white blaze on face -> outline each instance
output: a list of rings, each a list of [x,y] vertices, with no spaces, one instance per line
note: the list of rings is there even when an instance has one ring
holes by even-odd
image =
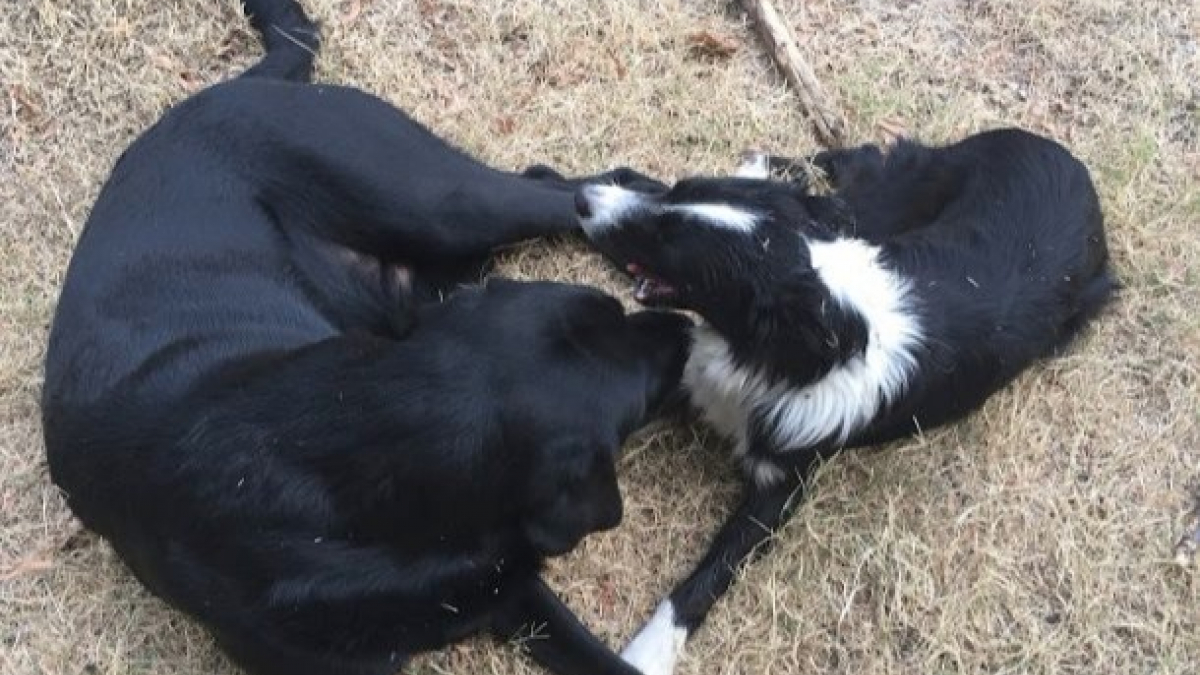
[[[582,188],[582,196],[587,202],[587,216],[580,216],[579,221],[586,234],[590,236],[621,225],[631,214],[642,213],[650,217],[671,213],[683,214],[697,221],[701,225],[748,234],[754,230],[759,220],[758,213],[731,204],[718,202],[703,202],[668,204],[659,203],[644,194],[613,185],[589,185]]]
[[[589,215],[578,219],[586,233],[596,232],[619,225],[623,218],[635,211],[646,208],[644,195],[615,185],[588,185],[582,188],[582,193],[587,202]]]
[[[721,203],[693,203],[662,206],[663,211],[687,214],[696,218],[708,225],[723,229],[746,233],[753,232],[759,217],[754,213],[733,205]]]

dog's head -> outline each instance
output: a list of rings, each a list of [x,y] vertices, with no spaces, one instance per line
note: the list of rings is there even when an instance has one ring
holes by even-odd
[[[820,224],[810,218],[807,193],[804,187],[787,182],[740,178],[693,178],[680,181],[668,190],[652,192],[636,191],[613,185],[591,185],[581,188],[576,197],[577,214],[583,229],[593,244],[637,279],[636,299],[648,305],[692,309],[703,314],[716,303],[735,296],[745,296],[754,280],[770,271],[769,266],[782,264],[794,270],[808,265],[801,228],[813,229],[820,235]]]
[[[614,463],[625,438],[650,418],[677,389],[690,342],[690,321],[681,315],[657,311],[627,312],[614,298],[591,288],[547,283],[519,283],[493,279],[487,285],[489,311],[502,311],[506,316],[502,329],[489,338],[504,353],[496,375],[506,381],[502,393],[504,444],[513,459],[523,458],[522,525],[527,541],[543,555],[557,555],[572,549],[585,535],[617,526],[623,514]]]
[[[619,444],[611,440],[567,433],[549,440],[537,448],[526,494],[528,499],[526,515],[522,524],[527,542],[543,556],[560,555],[572,550],[586,535],[616,527],[622,519],[623,509],[615,468]]]
[[[728,178],[694,178],[682,180],[666,191],[640,192],[609,185],[584,186],[576,195],[578,221],[593,245],[636,279],[636,300],[648,305],[695,310],[733,343],[757,354],[756,360],[779,368],[797,380],[811,379],[858,345],[858,330],[836,304],[814,268],[812,243],[833,240],[834,229],[818,216],[826,198],[812,196],[802,183],[765,178],[736,176]],[[855,344],[846,344],[845,337],[853,337]]]

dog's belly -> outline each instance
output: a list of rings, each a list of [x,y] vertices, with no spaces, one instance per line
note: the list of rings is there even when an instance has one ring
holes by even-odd
[[[61,400],[84,403],[118,391],[123,395],[135,395],[144,390],[155,399],[164,400],[183,392],[196,380],[234,358],[295,348],[324,339],[335,333],[331,323],[314,308],[296,301],[301,293],[289,283],[252,270],[207,270],[198,265],[183,273],[163,272],[162,265],[132,268],[129,273],[95,292],[64,293],[62,313],[73,318],[59,323],[51,335],[50,350],[59,356],[46,362],[47,389]]]

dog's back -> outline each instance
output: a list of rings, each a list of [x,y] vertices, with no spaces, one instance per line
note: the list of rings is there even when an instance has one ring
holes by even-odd
[[[1064,346],[1109,298],[1116,283],[1110,274],[1100,205],[1087,169],[1058,143],[1023,131],[1010,129],[981,133],[949,147],[933,150],[905,141],[884,158],[885,191],[906,192],[910,212],[933,216],[922,223],[871,211],[878,202],[869,199],[858,202],[867,213],[858,221],[893,230],[892,237],[881,237],[882,257],[909,284],[924,341],[916,353],[918,372],[896,406],[879,417],[857,442],[876,442],[955,419],[972,410],[1032,362]]]
[[[331,332],[328,320],[312,309],[283,316],[276,308],[293,302],[298,280],[265,275],[262,270],[283,269],[280,258],[286,254],[268,211],[245,206],[257,199],[256,186],[244,178],[257,147],[230,148],[225,136],[233,132],[245,140],[253,137],[227,127],[239,118],[236,88],[284,88],[308,81],[319,42],[316,28],[293,1],[246,0],[245,6],[268,48],[263,58],[238,79],[207,90],[173,107],[121,155],[95,204],[71,261],[50,335],[44,391],[48,430],[57,429],[57,414],[90,406],[114,392],[130,397],[153,392],[140,406],[154,405],[221,359],[258,350],[288,348]],[[177,329],[190,330],[198,319],[211,324],[181,340]],[[254,306],[271,308],[255,316]],[[163,318],[164,307],[175,316]],[[177,368],[160,367],[172,361]]]
[[[268,54],[243,76],[207,89],[174,107],[123,154],[99,197],[72,258],[56,312],[46,357],[43,421],[50,475],[82,522],[106,538],[149,589],[202,621],[239,664],[266,675],[388,675],[412,655],[485,630],[506,638],[528,625],[546,626],[547,639],[530,648],[541,661],[571,674],[632,672],[586,630],[539,579],[542,560],[571,550],[586,534],[616,526],[622,512],[614,463],[619,445],[675,387],[685,358],[687,319],[663,313],[628,315],[616,300],[594,289],[560,284],[495,282],[430,300],[438,284],[476,281],[467,275],[497,247],[572,230],[573,184],[551,170],[529,175],[492,169],[459,152],[387,103],[355,89],[306,83],[317,39],[295,0],[247,0]]]
[[[746,477],[746,493],[697,566],[662,604],[624,653],[635,665],[668,673],[683,643],[733,581],[737,565],[750,559],[789,516],[804,491],[806,475],[818,460],[839,448],[881,442],[953,421],[975,409],[1032,362],[1062,346],[1104,303],[1112,292],[1100,206],[1086,169],[1058,144],[1019,130],[1000,130],[937,149],[906,141],[886,152],[875,146],[826,151],[813,158],[832,183],[832,195],[815,195],[804,181],[772,179],[769,169],[799,166],[791,158],[752,156],[735,177],[685,179],[664,192],[645,194],[607,186],[582,190],[578,210],[585,232],[596,246],[638,279],[639,299],[696,311],[707,323],[697,329],[683,384],[708,422],[731,440]]]

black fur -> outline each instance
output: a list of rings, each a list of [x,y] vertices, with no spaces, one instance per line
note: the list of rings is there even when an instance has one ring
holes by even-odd
[[[617,301],[595,290],[566,285],[500,281],[457,291],[457,283],[474,280],[494,246],[572,230],[574,182],[542,167],[523,175],[495,171],[456,151],[392,107],[353,88],[307,84],[317,31],[292,0],[247,0],[269,52],[246,76],[211,88],[176,106],[124,153],[103,188],[73,257],[54,321],[46,362],[43,413],[50,472],[81,521],[107,538],[147,587],[205,624],[236,662],[261,675],[388,675],[408,656],[483,631],[504,639],[536,630],[531,655],[555,672],[580,675],[635,672],[587,631],[539,578],[543,559],[572,549],[586,534],[615,526],[622,513],[613,460],[622,442],[676,385],[688,343],[686,319],[657,311],[626,315]],[[649,180],[627,170],[604,179]]]
[[[1034,361],[1062,347],[1104,305],[1116,284],[1109,273],[1101,211],[1088,171],[1059,144],[1020,130],[997,130],[939,149],[904,140],[886,153],[874,146],[820,153],[812,161],[830,176],[833,194],[815,194],[802,179],[785,181],[740,178],[683,180],[668,191],[645,194],[614,223],[593,229],[586,226],[596,193],[584,187],[577,198],[585,227],[596,246],[617,262],[668,284],[676,291],[653,299],[659,304],[695,310],[724,338],[739,364],[788,389],[803,388],[867,349],[872,334],[869,322],[852,307],[838,302],[813,268],[808,243],[852,236],[880,246],[880,264],[910,283],[910,313],[921,322],[923,337],[913,354],[916,364],[901,395],[860,427],[846,430],[846,442],[826,439],[808,447],[781,447],[774,434],[778,421],[761,409],[750,411],[743,445],[748,469],[767,469],[772,480],[748,481],[744,499],[693,573],[671,595],[679,625],[694,630],[733,580],[733,573],[787,518],[812,463],[836,447],[875,444],[962,418]],[[753,231],[714,227],[669,207],[696,203],[730,205],[759,215]],[[774,156],[768,164],[786,170],[805,163]]]

